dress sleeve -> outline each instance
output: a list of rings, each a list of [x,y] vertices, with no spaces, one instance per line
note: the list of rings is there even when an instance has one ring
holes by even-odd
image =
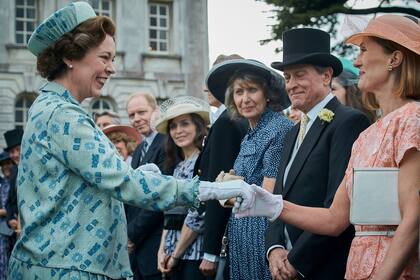
[[[413,149],[420,150],[420,111],[418,110],[413,113],[405,115],[402,122],[399,122],[399,126],[396,133],[394,140],[395,161],[398,167],[399,166],[405,155],[408,150]]]
[[[204,212],[200,215],[198,211],[194,209],[189,209],[186,217],[184,222],[186,226],[192,230],[194,232],[199,234],[203,232],[204,230]]]
[[[60,161],[72,172],[83,178],[87,185],[98,189],[125,203],[131,204],[151,210],[163,210],[171,208],[176,205],[192,205],[198,193],[198,178],[187,180],[176,179],[170,176],[159,175],[152,172],[144,172],[132,169],[118,154],[115,148],[105,135],[95,125],[93,121],[84,111],[73,105],[66,105],[56,109],[47,123],[47,130],[41,133],[38,137],[45,137],[51,156],[56,157]]]

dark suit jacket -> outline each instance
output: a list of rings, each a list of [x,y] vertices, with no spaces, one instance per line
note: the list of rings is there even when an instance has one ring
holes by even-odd
[[[325,107],[334,112],[334,118],[330,123],[324,122],[317,118],[307,133],[298,151],[290,169],[284,187],[283,184],[284,172],[291,156],[299,130],[299,123],[287,135],[282,153],[282,157],[276,182],[274,193],[283,195],[285,200],[301,205],[313,207],[329,207],[333,200],[335,193],[343,178],[351,152],[352,145],[360,133],[369,126],[369,121],[362,113],[351,108],[341,105],[337,99],[333,98]],[[308,279],[344,279],[345,268],[350,245],[354,235],[354,229],[351,225],[338,237],[332,237],[316,235],[277,220],[269,226],[266,235],[266,245],[267,249],[274,245],[281,245],[285,247],[284,227],[286,227],[293,247],[288,256],[289,262]]]
[[[18,171],[18,166],[14,165],[11,170],[10,185],[10,190],[9,190],[7,202],[6,207],[7,214],[6,215],[6,220],[9,221],[13,219],[17,219],[18,215],[17,196],[17,188],[16,184]]]
[[[213,182],[221,171],[228,171],[233,168],[234,162],[239,152],[242,139],[246,133],[248,123],[244,120],[232,120],[227,110],[225,110],[214,123],[210,129],[202,151],[196,162],[194,173],[199,175],[200,180]],[[219,256],[220,252],[222,239],[231,210],[221,207],[218,201],[208,201],[206,206],[205,225],[203,251],[210,254]]]
[[[158,252],[163,225],[163,213],[139,208],[130,205],[126,205],[126,209],[128,238],[135,244],[136,248],[134,254],[134,259],[131,255],[132,266],[134,265],[137,267],[132,267],[135,274],[137,273],[143,276],[148,276],[161,273],[157,269],[157,252]],[[146,163],[154,163],[160,168],[163,173],[163,164],[165,157],[165,148],[166,136],[161,134],[157,134],[144,157],[140,162],[141,149],[143,144],[140,144],[133,153],[132,167],[136,168]]]

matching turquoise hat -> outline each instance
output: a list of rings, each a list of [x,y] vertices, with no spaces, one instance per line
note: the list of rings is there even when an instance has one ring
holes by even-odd
[[[78,25],[91,18],[96,17],[95,11],[93,9],[87,2],[74,2],[57,11],[44,20],[35,30],[32,34],[28,42],[28,48],[36,57],[40,54],[48,47],[57,41],[62,35],[75,29]]]
[[[345,58],[339,57],[338,57],[341,62],[343,66],[343,70],[347,71],[357,76],[359,76],[359,69],[353,66],[353,63],[349,60]]]

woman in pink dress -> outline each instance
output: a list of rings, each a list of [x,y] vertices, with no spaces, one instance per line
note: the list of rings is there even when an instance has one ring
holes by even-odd
[[[282,200],[281,196],[276,196],[255,187],[255,202],[251,208],[239,211],[239,205],[234,209],[239,217],[252,216],[266,216],[273,220],[278,217],[287,223],[292,224],[305,230],[324,235],[338,235],[349,226],[349,220],[352,186],[352,172],[354,167],[399,167],[398,192],[401,220],[398,226],[367,226],[355,225],[356,235],[352,243],[347,266],[346,279],[420,279],[419,266],[416,253],[419,236],[419,222],[420,204],[419,197],[420,175],[420,28],[418,20],[398,15],[384,15],[371,21],[365,30],[350,37],[347,42],[360,46],[360,53],[353,64],[361,70],[358,85],[365,97],[373,108],[380,109],[382,114],[381,118],[361,134],[354,144],[350,161],[344,178],[329,209],[304,207]]]

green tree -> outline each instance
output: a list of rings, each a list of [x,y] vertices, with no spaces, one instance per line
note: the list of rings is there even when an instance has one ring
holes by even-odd
[[[393,0],[382,0],[374,7],[366,9],[357,9],[349,5],[347,0],[256,0],[263,1],[274,6],[273,12],[274,14],[275,24],[271,26],[272,30],[272,38],[261,40],[262,44],[275,40],[281,40],[283,32],[292,28],[301,27],[310,27],[323,29],[328,32],[334,37],[336,37],[339,25],[338,16],[341,14],[356,15],[366,15],[380,13],[402,13],[414,16],[420,19],[420,5],[419,0],[399,0],[400,6],[392,5]],[[337,45],[333,46],[333,50],[339,54],[345,56],[352,52],[352,48],[340,41]],[[277,48],[276,51],[281,51],[281,48]],[[408,4],[415,7],[409,7]],[[358,1],[350,1],[354,3]]]

